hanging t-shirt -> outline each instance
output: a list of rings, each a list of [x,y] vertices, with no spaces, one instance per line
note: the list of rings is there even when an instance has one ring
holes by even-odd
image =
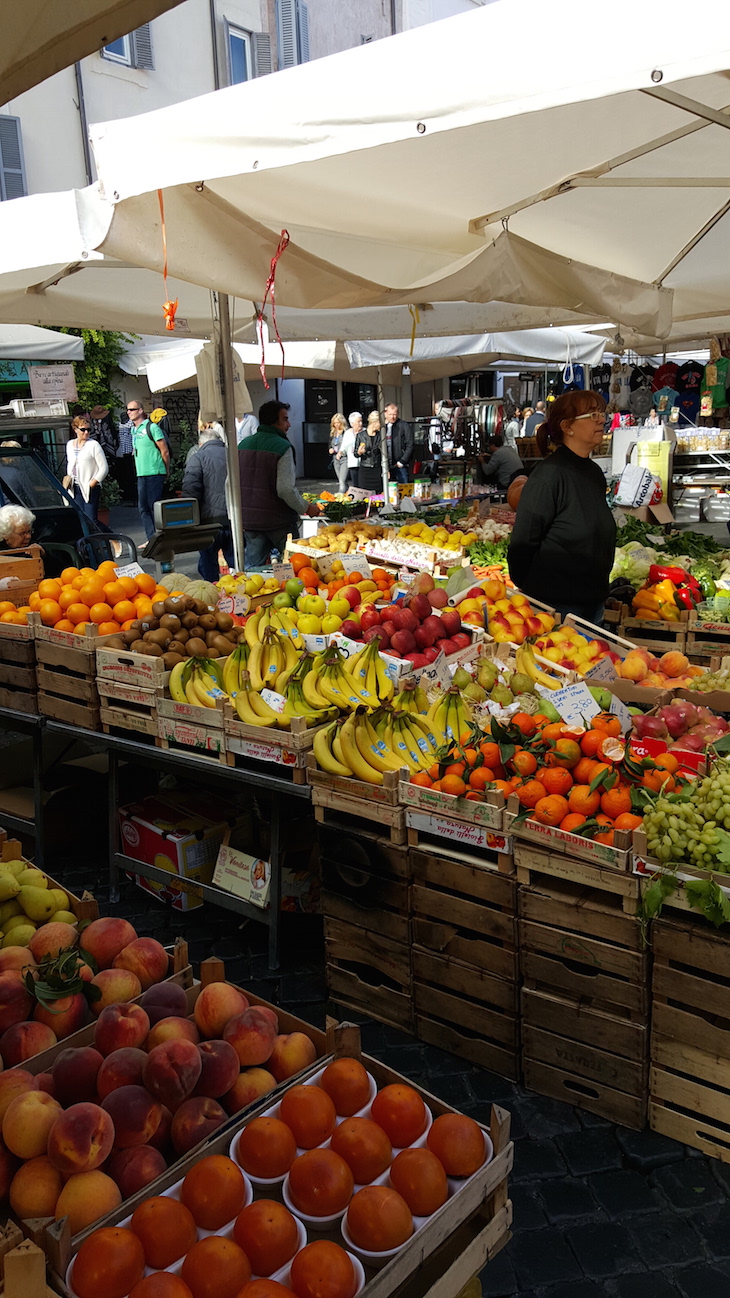
[[[591,390],[600,394],[607,401],[609,397],[609,393],[611,377],[611,368],[608,364],[592,367],[590,384]]]
[[[651,386],[655,370],[651,365],[637,366],[633,369],[630,380],[630,386],[632,391],[645,386]]]
[[[640,386],[630,393],[629,400],[629,408],[631,413],[638,419],[645,419],[653,407],[653,395],[649,386]]]
[[[701,383],[701,388],[703,395],[709,391],[712,397],[713,412],[728,405],[728,400],[726,392],[730,375],[730,359],[721,356],[717,361],[708,363],[704,370]]]
[[[689,392],[679,393],[678,404],[680,411],[679,423],[682,425],[695,424],[699,414],[700,402],[700,395],[699,391],[695,393]]]
[[[666,362],[655,371],[652,382],[653,389],[655,392],[666,386],[677,388],[675,382],[678,370],[677,364],[673,362]]]
[[[675,386],[679,393],[695,393],[699,398],[704,370],[702,365],[698,361],[689,360],[680,367],[676,376]]]
[[[673,406],[677,404],[679,394],[676,390],[668,386],[664,386],[659,390],[654,393],[653,398],[655,407],[660,415],[669,415]]]
[[[574,364],[571,366],[566,366],[563,372],[563,392],[578,390],[583,390],[585,387],[585,380],[584,367],[581,365]]]
[[[618,371],[612,372],[611,383],[611,397],[615,399],[617,407],[621,411],[629,411],[629,399],[631,392],[631,388],[630,383],[633,367],[626,363],[619,365]],[[619,385],[619,390],[617,394],[614,389],[617,382]]]

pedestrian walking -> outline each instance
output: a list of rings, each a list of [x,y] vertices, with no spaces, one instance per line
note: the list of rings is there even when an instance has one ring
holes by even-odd
[[[197,453],[188,458],[182,484],[182,496],[191,496],[199,501],[201,522],[220,521],[220,529],[212,544],[199,552],[198,571],[202,579],[214,583],[220,578],[219,551],[223,550],[227,565],[231,570],[235,569],[232,532],[226,501],[227,459],[224,430],[220,423],[212,422],[203,426],[200,432]]]
[[[66,446],[67,473],[63,480],[63,486],[72,493],[75,501],[81,509],[93,522],[97,522],[101,483],[108,474],[108,462],[101,445],[91,436],[92,428],[90,419],[85,416],[76,416],[71,423],[71,437]]]
[[[343,453],[342,445],[348,426],[343,414],[337,413],[331,418],[329,445],[333,466],[338,482],[338,489],[340,493],[345,493],[349,469],[347,453]]]
[[[138,494],[138,506],[148,543],[155,531],[154,516],[154,504],[163,498],[167,473],[170,461],[169,449],[163,433],[157,424],[153,424],[150,419],[145,417],[144,410],[140,402],[133,399],[128,403],[127,410],[131,420],[131,433]],[[143,545],[137,548],[143,550],[147,547]]]

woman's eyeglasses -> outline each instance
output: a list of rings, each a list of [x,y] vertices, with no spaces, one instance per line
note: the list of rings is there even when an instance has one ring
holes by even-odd
[[[574,422],[582,420],[591,420],[598,423],[603,423],[605,420],[605,413],[597,411],[591,411],[575,417]]]

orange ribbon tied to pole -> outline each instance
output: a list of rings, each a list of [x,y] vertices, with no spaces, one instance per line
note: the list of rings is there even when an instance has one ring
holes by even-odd
[[[265,388],[270,388],[266,375],[264,327],[264,311],[267,301],[270,295],[272,310],[272,321],[274,328],[276,340],[280,346],[282,357],[282,369],[281,378],[284,379],[285,359],[284,345],[279,333],[276,317],[275,286],[275,279],[278,262],[290,241],[288,230],[282,229],[279,242],[270,263],[270,271],[266,282],[264,295],[261,308],[257,318],[257,324],[261,346],[261,355],[260,370]]]
[[[166,227],[164,209],[164,203],[162,190],[158,189],[158,198],[160,210],[164,261],[163,270],[163,276],[166,298],[168,293],[167,284],[168,265]],[[175,331],[175,317],[178,306],[178,298],[173,301],[168,299],[163,304],[163,312],[166,330]]]

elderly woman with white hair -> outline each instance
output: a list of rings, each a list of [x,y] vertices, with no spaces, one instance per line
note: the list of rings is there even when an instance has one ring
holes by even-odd
[[[344,431],[340,444],[339,453],[347,463],[347,476],[343,479],[346,485],[349,477],[350,485],[357,487],[358,483],[359,459],[356,452],[356,438],[361,434],[363,426],[362,413],[354,412],[348,416],[349,427]]]
[[[201,426],[197,449],[187,458],[182,487],[183,496],[193,496],[199,502],[201,522],[220,520],[220,531],[211,546],[199,552],[198,572],[205,581],[216,582],[220,575],[218,555],[222,548],[228,567],[234,570],[235,564],[231,525],[228,517],[226,500],[227,460],[224,429],[217,421],[208,421]]]
[[[8,504],[0,507],[0,545],[8,549],[22,549],[30,545],[35,516],[31,511],[24,507],[12,504]]]

